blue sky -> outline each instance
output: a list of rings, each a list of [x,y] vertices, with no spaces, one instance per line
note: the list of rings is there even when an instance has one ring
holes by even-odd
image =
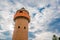
[[[19,9],[23,7],[27,10],[28,10],[31,18],[31,20],[29,24],[29,35],[28,33],[29,37],[28,36],[29,40],[52,40],[52,35],[54,34],[58,36],[59,38],[60,34],[60,0],[29,0],[31,1],[27,0],[0,0],[0,39],[3,40],[12,40],[13,30],[15,29],[13,29],[14,27],[14,23],[13,19],[15,12]]]

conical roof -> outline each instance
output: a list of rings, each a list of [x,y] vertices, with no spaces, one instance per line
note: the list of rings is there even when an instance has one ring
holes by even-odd
[[[25,8],[20,8],[22,9],[17,10],[16,14],[14,16],[14,21],[18,18],[24,18],[28,20],[28,22],[30,22],[30,18],[29,13],[26,9],[25,11]]]

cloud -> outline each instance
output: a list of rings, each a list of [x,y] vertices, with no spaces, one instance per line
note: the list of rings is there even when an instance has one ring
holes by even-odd
[[[45,7],[49,8],[51,5],[49,4]]]
[[[29,40],[32,39],[34,39],[36,37],[34,33],[33,32],[29,32],[28,34]]]
[[[60,31],[59,27],[60,29],[60,20],[59,22],[60,18],[55,18],[57,19],[52,20],[50,24],[49,22],[50,29],[49,27],[50,30],[55,32],[56,30],[59,31]],[[53,21],[53,22],[52,23],[52,21]]]
[[[54,34],[57,35],[58,38],[58,34],[51,32],[43,32],[38,35],[37,36],[34,40],[52,40],[52,38]]]
[[[44,8],[40,8],[39,11],[39,12],[43,13],[41,12],[46,8],[42,7]]]
[[[6,38],[4,34],[0,33],[0,39],[6,39]]]
[[[0,26],[0,30],[2,30],[1,25]]]
[[[14,27],[14,22],[13,22],[14,15],[17,10],[23,7],[25,7],[29,12],[31,18],[31,21],[29,25],[29,34],[30,36],[29,36],[29,40],[40,40],[41,39],[41,40],[51,40],[53,33],[52,31],[54,31],[54,33],[56,33],[56,35],[60,35],[59,33],[60,33],[60,32],[55,32],[55,31],[58,31],[59,30],[59,27],[56,27],[56,26],[60,26],[59,24],[60,24],[60,22],[59,21],[60,19],[59,18],[60,18],[60,6],[59,6],[60,4],[59,4],[59,1],[56,1],[56,0],[31,0],[29,1],[29,0],[2,0],[0,1],[0,24],[1,24],[1,28],[2,30],[0,30],[0,34],[1,36],[0,36],[0,39],[2,38],[2,39],[5,39],[8,40],[8,39],[11,40],[11,36],[12,36],[13,28]],[[54,30],[51,31],[47,31],[50,30],[54,28]],[[10,35],[7,37],[7,35]],[[42,13],[44,13],[42,14]],[[56,29],[58,29],[56,30]],[[38,9],[39,8],[39,9]],[[54,27],[55,26],[55,27]],[[55,31],[54,31],[55,30]],[[6,37],[5,37],[6,36]]]

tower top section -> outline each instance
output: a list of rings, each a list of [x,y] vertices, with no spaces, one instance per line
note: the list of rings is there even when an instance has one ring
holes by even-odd
[[[30,18],[29,13],[26,9],[25,11],[25,8],[20,8],[22,9],[17,10],[15,15],[14,16],[14,21],[19,18],[23,18],[27,19],[28,22],[30,22]]]

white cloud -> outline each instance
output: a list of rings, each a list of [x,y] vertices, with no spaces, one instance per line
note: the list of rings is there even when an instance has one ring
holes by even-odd
[[[38,34],[34,40],[52,40],[53,35],[56,35],[58,38],[60,35],[59,33],[47,32],[43,32],[39,34]]]
[[[43,32],[39,34],[34,40],[52,40],[52,37],[53,33],[49,32]]]
[[[29,25],[29,31],[34,32],[38,30],[41,30],[42,32],[41,33],[39,32],[41,34],[35,33],[37,37],[34,40],[39,40],[40,38],[41,40],[51,40],[51,38],[53,33],[52,32],[46,32],[47,29],[48,29],[49,26],[48,26],[49,22],[51,22],[52,19],[60,17],[60,16],[58,16],[59,14],[58,13],[60,11],[56,12],[57,10],[55,9],[56,8],[56,1],[53,0],[50,0],[48,1],[48,0],[31,0],[29,1],[29,0],[20,0],[20,1],[14,0],[14,2],[15,4],[13,5],[9,2],[5,0],[1,0],[0,3],[1,6],[0,6],[0,14],[2,18],[0,22],[1,25],[2,25],[2,29],[3,29],[3,31],[0,30],[0,32],[3,32],[8,30],[11,30],[12,33],[12,30],[13,30],[13,25],[14,25],[14,22],[13,22],[13,16],[14,16],[14,14],[15,14],[16,10],[20,9],[20,8],[25,7],[28,10],[31,17],[31,21]],[[37,8],[45,7],[45,8],[42,15]],[[51,6],[50,8],[47,8],[45,7],[47,4],[50,4]],[[36,14],[35,17],[33,17],[33,13],[35,13]],[[34,27],[33,29],[30,29],[32,26]],[[13,12],[11,12],[12,10]],[[56,13],[55,12],[56,12]],[[58,35],[58,34],[57,35]],[[1,37],[0,38],[1,38]]]
[[[4,36],[1,32],[0,34],[0,39],[6,39],[5,34]]]

